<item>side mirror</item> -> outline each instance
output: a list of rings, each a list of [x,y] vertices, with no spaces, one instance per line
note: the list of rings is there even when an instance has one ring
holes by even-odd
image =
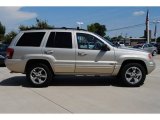
[[[101,48],[102,51],[109,51],[110,50],[106,44],[103,44]]]

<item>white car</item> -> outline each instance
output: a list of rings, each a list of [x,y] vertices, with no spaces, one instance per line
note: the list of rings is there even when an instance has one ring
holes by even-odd
[[[155,64],[152,58],[151,54],[139,50],[135,50],[123,48],[119,48],[115,47],[111,43],[107,41],[103,38],[93,33],[87,31],[74,29],[69,29],[64,29],[40,30],[35,30],[23,31],[18,34],[14,39],[7,50],[7,58],[5,62],[7,68],[14,72],[22,73],[26,74],[27,79],[35,86],[46,86],[50,80],[52,80],[54,75],[83,75],[114,76],[118,76],[116,80],[120,80],[127,86],[138,86],[142,85],[145,79],[147,74],[151,73],[155,68]]]

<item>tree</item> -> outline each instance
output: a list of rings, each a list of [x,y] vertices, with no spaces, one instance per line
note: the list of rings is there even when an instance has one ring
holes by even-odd
[[[124,40],[124,37],[121,35],[120,35],[116,38],[119,40],[117,41]]]
[[[40,29],[53,29],[55,27],[50,25],[49,25],[46,20],[44,21],[36,18],[36,27]]]
[[[4,40],[3,43],[10,44],[13,39],[17,34],[16,32],[12,31],[10,32],[4,36]]]
[[[2,25],[0,21],[0,41],[2,41],[4,37],[5,32],[6,28],[5,30],[5,26]]]
[[[111,41],[111,38],[108,36],[104,36],[105,39],[109,41]]]
[[[55,27],[50,25],[49,25],[46,20],[41,20],[37,18],[36,17],[36,21],[35,25],[28,26],[22,25],[19,26],[20,31],[26,30],[37,29],[52,29]]]
[[[29,30],[30,30],[30,27],[29,26],[21,25],[20,24],[19,29],[20,31]]]
[[[102,25],[98,23],[94,23],[92,24],[87,26],[87,30],[91,32],[97,33],[99,35],[103,37],[107,34],[105,33],[107,29],[106,29],[105,25]]]

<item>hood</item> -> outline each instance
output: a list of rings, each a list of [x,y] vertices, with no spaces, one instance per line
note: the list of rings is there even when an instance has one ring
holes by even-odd
[[[116,48],[117,50],[122,51],[126,53],[140,54],[141,53],[148,53],[148,52],[141,49],[131,48],[124,47],[122,48],[118,47],[120,48]]]

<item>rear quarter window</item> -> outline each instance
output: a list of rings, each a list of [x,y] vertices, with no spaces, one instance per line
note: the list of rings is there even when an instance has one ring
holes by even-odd
[[[41,43],[44,36],[45,32],[26,32],[28,33],[24,33],[19,40],[16,45],[17,46],[26,46],[39,47]]]

